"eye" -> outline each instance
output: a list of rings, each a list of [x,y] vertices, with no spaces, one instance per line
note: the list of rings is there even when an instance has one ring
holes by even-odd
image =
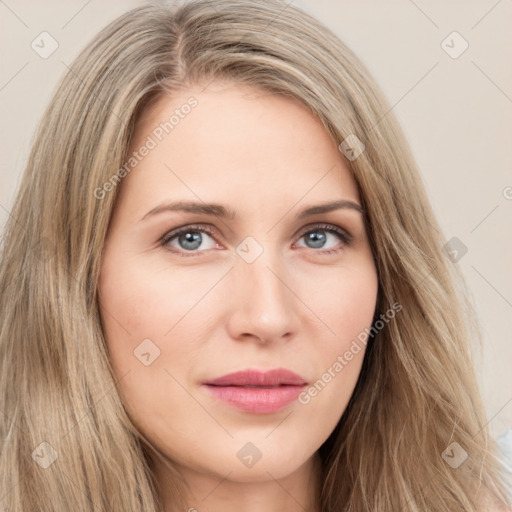
[[[213,231],[209,226],[203,225],[199,226],[189,225],[167,233],[161,240],[161,244],[173,252],[177,252],[185,256],[181,251],[192,253],[201,252],[196,250],[201,248],[205,240],[210,239],[209,243],[202,247],[203,250],[214,248],[218,245],[212,237],[211,235]],[[175,243],[170,243],[175,241]]]
[[[311,227],[300,235],[300,239],[305,239],[306,247],[314,249],[327,249],[322,251],[315,251],[324,254],[337,253],[345,246],[349,246],[352,241],[352,237],[348,232],[337,226],[329,224],[320,224]],[[336,238],[338,239],[338,243],[336,244]],[[329,244],[329,239],[331,239],[331,244]],[[341,240],[341,247],[339,241]],[[332,243],[334,238],[334,244]]]
[[[160,240],[160,244],[172,252],[184,256],[195,256],[200,255],[203,251],[221,247],[213,237],[214,229],[207,225],[188,225],[165,234]],[[350,245],[352,241],[352,236],[345,230],[337,226],[329,224],[317,224],[319,225],[310,226],[307,231],[302,231],[299,239],[305,239],[306,243],[306,248],[314,249],[314,252],[325,254],[337,253],[344,247]],[[320,251],[316,249],[325,249]],[[337,237],[338,243],[335,242]]]

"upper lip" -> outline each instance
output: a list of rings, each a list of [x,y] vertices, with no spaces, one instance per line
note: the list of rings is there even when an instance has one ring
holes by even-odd
[[[264,372],[252,369],[243,370],[221,376],[221,377],[205,381],[203,384],[221,386],[266,386],[289,385],[303,385],[308,384],[303,377],[287,369],[279,368]]]

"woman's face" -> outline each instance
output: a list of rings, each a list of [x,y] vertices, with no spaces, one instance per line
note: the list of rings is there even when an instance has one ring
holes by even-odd
[[[180,471],[214,475],[240,482],[285,478],[308,462],[339,422],[356,384],[363,360],[364,344],[355,350],[353,340],[372,323],[377,295],[377,275],[364,226],[357,186],[336,146],[320,122],[307,109],[283,97],[224,82],[214,82],[206,90],[190,89],[161,98],[139,120],[130,150],[136,164],[123,179],[106,240],[100,280],[100,297],[102,320],[121,398],[134,423],[163,455],[174,462]],[[255,370],[236,379],[228,377],[214,385],[205,384],[226,375],[246,370]],[[276,369],[294,371],[296,380],[281,372],[262,378],[261,373]],[[322,209],[322,205],[341,202],[337,208]]]

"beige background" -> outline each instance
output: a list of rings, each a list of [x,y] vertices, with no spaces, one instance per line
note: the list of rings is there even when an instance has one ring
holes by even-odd
[[[459,262],[467,278],[485,335],[483,358],[478,357],[477,369],[493,435],[500,436],[512,423],[512,238],[511,234],[512,198],[511,152],[512,111],[512,4],[511,0],[447,1],[406,0],[386,1],[295,0],[293,4],[302,7],[332,28],[358,55],[377,79],[403,126],[422,171],[428,192],[447,239],[457,236],[469,249]],[[0,40],[2,55],[0,67],[1,150],[0,175],[0,229],[8,217],[37,122],[67,64],[98,30],[119,14],[144,1],[56,0],[43,2],[0,0]],[[45,60],[31,48],[31,42],[45,30],[58,42],[58,49]],[[470,46],[456,60],[447,54],[440,43],[456,30]],[[462,41],[451,36],[445,44],[452,53],[461,48]]]

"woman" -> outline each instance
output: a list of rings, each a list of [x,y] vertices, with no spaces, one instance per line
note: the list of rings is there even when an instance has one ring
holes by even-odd
[[[456,270],[442,252],[443,240],[404,137],[376,85],[356,57],[330,31],[302,11],[277,1],[200,0],[178,6],[148,5],[129,12],[105,28],[77,58],[44,115],[7,229],[0,276],[1,334],[1,505],[8,511],[147,511],[210,510],[413,511],[506,510],[505,484],[473,374],[468,341],[474,333],[469,306],[455,291]]]

